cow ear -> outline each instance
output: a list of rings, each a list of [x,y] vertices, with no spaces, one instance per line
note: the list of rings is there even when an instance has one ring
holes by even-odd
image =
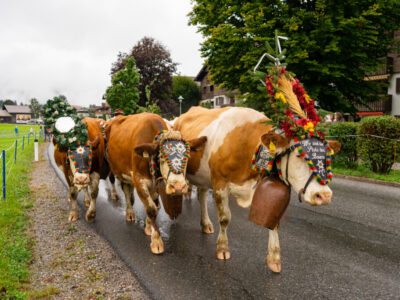
[[[100,134],[98,134],[95,139],[94,141],[89,141],[89,145],[91,146],[93,150],[97,149],[98,145],[99,147],[100,139]]]
[[[333,140],[327,140],[328,143],[330,148],[332,149],[334,153],[331,154],[335,154],[339,152],[341,148],[341,143],[337,141]]]
[[[145,158],[149,158],[149,157],[154,155],[157,153],[158,145],[159,144],[149,143],[145,143],[135,147],[134,150],[136,154]]]
[[[196,151],[200,150],[207,140],[207,138],[206,136],[202,136],[202,137],[194,139],[188,141],[190,146],[190,150],[192,151]]]
[[[270,147],[271,141],[277,149],[280,148],[284,148],[288,145],[289,141],[287,137],[281,135],[274,132],[269,132],[261,136],[261,141],[263,145],[269,149]]]

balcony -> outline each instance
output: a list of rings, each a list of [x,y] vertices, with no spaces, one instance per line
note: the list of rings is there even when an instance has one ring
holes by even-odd
[[[380,68],[374,72],[372,73],[367,73],[365,78],[364,79],[365,81],[378,80],[385,80],[392,74],[393,70],[393,58],[391,57],[386,57],[382,59],[382,63]]]
[[[384,114],[390,114],[392,110],[392,96],[387,94],[386,99],[371,102],[367,102],[365,106],[360,104],[356,105],[356,109],[360,112],[362,113],[369,112],[381,112]]]

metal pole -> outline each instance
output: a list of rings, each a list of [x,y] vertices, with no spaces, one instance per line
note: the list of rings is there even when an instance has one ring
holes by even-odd
[[[22,149],[23,152],[24,150],[24,144],[25,136],[23,136]]]
[[[2,150],[3,164],[3,198],[5,201],[6,197],[6,153],[4,149]]]
[[[16,164],[17,154],[17,139],[15,142],[15,162]]]

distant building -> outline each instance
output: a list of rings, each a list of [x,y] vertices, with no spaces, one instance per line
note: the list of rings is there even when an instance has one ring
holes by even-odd
[[[386,95],[381,95],[380,100],[369,102],[365,105],[357,105],[358,115],[372,115],[389,114],[400,118],[400,51],[395,51],[397,52],[388,53],[386,57],[382,58],[382,65],[381,69],[372,74],[367,74],[364,80],[369,81],[380,81],[388,83],[389,85]],[[395,40],[400,40],[400,31],[394,31],[393,34]]]
[[[96,118],[103,118],[103,115],[105,115],[107,120],[111,119],[112,115],[112,111],[111,108],[107,102],[104,102],[103,104],[102,102],[100,106],[94,106]]]
[[[242,99],[237,99],[238,92],[237,90],[231,91],[226,90],[213,83],[209,81],[209,75],[208,73],[209,67],[204,65],[200,71],[194,79],[194,80],[200,83],[201,94],[202,96],[200,104],[210,103],[212,108],[219,108],[229,106],[233,106]]]
[[[32,118],[32,113],[29,107],[30,106],[14,105],[4,105],[2,110],[0,114],[0,118],[1,122],[5,122],[16,123],[20,123],[25,124],[29,122]]]

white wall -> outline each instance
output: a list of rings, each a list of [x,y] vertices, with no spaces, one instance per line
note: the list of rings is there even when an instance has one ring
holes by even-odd
[[[392,95],[392,108],[391,115],[400,115],[400,94],[396,94],[396,79],[399,78],[400,78],[400,73],[394,73],[396,74],[392,74],[389,84],[388,93],[390,95]]]

